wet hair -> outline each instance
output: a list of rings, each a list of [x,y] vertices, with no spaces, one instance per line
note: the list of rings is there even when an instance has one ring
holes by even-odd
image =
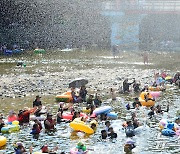
[[[92,129],[96,127],[96,124],[92,123],[91,126]]]
[[[106,133],[106,130],[101,130],[101,134]]]
[[[110,122],[108,121],[106,121],[105,124],[106,126],[109,122],[110,125]]]
[[[108,130],[108,131],[113,130],[113,127],[110,127]]]
[[[39,126],[38,125],[36,122],[33,126],[33,130],[34,129]]]

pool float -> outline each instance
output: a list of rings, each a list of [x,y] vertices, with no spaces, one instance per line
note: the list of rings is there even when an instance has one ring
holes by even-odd
[[[35,48],[34,53],[39,54],[47,52],[45,50],[45,49],[36,49]]]
[[[162,91],[166,89],[160,86],[154,87],[153,86],[149,86],[148,89],[152,91]]]
[[[77,131],[81,131],[86,133],[87,134],[93,134],[94,132],[94,130],[88,125],[87,125],[82,121],[78,120],[74,120],[74,121],[70,123],[70,127],[74,130]]]
[[[0,147],[4,146],[7,142],[7,141],[6,137],[2,136],[0,136]]]
[[[167,119],[163,119],[159,122],[159,126],[161,130],[165,128],[165,126],[166,128],[168,123]]]
[[[167,76],[165,79],[166,81],[171,80],[172,80],[172,77],[171,76]]]
[[[176,133],[176,135],[180,136],[180,130],[177,130]]]
[[[176,132],[171,129],[167,128],[166,128],[161,131],[162,135],[167,136],[172,136],[176,134]]]
[[[68,103],[73,101],[72,94],[71,96],[71,91],[67,91],[69,92],[66,92],[60,95],[57,95],[55,99],[56,99],[56,101],[60,102],[64,102]]]
[[[117,119],[118,114],[114,112],[109,112],[108,114],[107,112],[107,117],[113,119]]]
[[[148,92],[142,92],[140,95],[139,100],[142,106],[148,106],[146,107],[154,106],[155,102],[156,101],[151,100],[145,101],[145,94],[146,96]],[[153,99],[152,95],[150,94],[149,93],[149,98]]]
[[[97,115],[102,114],[106,114],[110,112],[112,108],[111,106],[105,106],[97,108],[92,112]]]
[[[86,109],[88,108],[84,107],[82,108],[82,112],[89,114],[91,111],[91,109]]]
[[[63,119],[72,120],[73,114],[70,113],[70,112],[66,112],[62,114],[62,117]],[[83,117],[87,119],[89,117],[84,113],[80,113],[80,117]]]
[[[161,93],[161,91],[153,91],[149,92],[152,97],[156,99],[156,98],[160,97]]]
[[[22,53],[24,51],[21,49],[15,49],[11,51],[15,54]]]
[[[8,125],[1,128],[1,130],[2,133],[10,133],[15,132],[20,130],[20,126],[18,125]]]
[[[16,120],[12,122],[12,125],[19,125],[19,121]]]

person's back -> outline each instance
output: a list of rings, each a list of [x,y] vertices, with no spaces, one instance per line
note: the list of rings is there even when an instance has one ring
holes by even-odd
[[[129,122],[128,120],[127,124],[127,128],[126,126],[125,132],[127,137],[131,137],[135,136],[134,132],[134,128],[130,120]]]

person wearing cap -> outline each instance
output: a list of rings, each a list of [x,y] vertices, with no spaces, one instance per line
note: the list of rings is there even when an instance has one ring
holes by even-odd
[[[132,139],[128,138],[124,146],[124,152],[127,154],[132,154],[132,148],[133,150],[136,146],[135,145],[135,143]]]
[[[5,126],[5,124],[3,120],[3,117],[0,117],[0,131],[1,129],[1,128]]]
[[[49,114],[48,112],[47,117],[44,121],[44,126],[47,131],[54,131],[55,129],[56,121],[53,119],[52,118],[53,115],[50,113]]]
[[[42,103],[40,99],[41,98],[38,94],[36,97],[36,98],[33,103],[33,107],[43,106],[42,105]]]

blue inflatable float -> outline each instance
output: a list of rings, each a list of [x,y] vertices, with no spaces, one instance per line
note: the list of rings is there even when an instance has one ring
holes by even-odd
[[[104,106],[102,107],[97,108],[92,112],[97,115],[103,114],[106,114],[110,112],[112,109],[112,107],[110,106]]]
[[[167,128],[166,128],[164,129],[163,129],[161,133],[163,134],[161,135],[168,136],[172,136],[176,134],[176,132],[171,129]]]

